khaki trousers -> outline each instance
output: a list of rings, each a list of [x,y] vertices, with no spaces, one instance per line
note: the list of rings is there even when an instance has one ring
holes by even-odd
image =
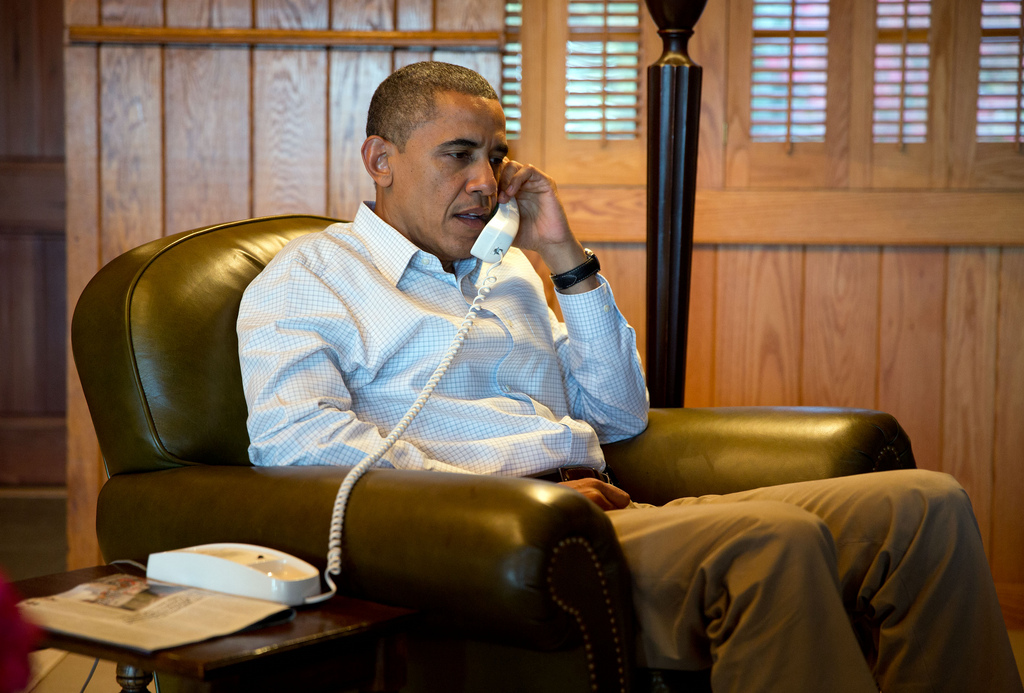
[[[641,664],[655,668],[696,669],[711,667],[712,688],[718,692],[784,691],[788,693],[953,692],[1020,693],[1022,689],[973,512],[965,491],[948,475],[919,470],[904,470],[776,486],[727,495],[681,499],[660,507],[637,505],[609,513],[631,571],[638,620]]]

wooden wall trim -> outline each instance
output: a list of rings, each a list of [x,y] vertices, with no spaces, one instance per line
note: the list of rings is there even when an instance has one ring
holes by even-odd
[[[952,246],[1023,246],[1024,242],[1024,196],[1018,191],[890,191],[706,190],[697,192],[695,228],[695,243],[729,245],[754,244],[787,245]],[[574,230],[582,240],[594,242],[646,243],[645,214],[646,194],[643,186],[617,187],[563,187],[559,191]]]
[[[63,233],[65,222],[65,179],[63,160],[52,161],[26,160],[22,161],[0,161],[0,227],[16,227],[34,232]]]
[[[158,27],[114,26],[79,26],[68,26],[68,40],[70,44],[101,44],[105,43],[155,45],[179,44],[188,45],[246,45],[335,47],[342,46],[362,47],[381,46],[390,48],[423,46],[453,49],[499,50],[505,45],[503,32],[487,31],[476,32],[436,31],[353,31],[274,29]]]

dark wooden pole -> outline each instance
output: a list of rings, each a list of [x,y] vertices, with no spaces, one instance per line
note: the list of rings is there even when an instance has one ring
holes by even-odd
[[[663,41],[663,54],[648,69],[647,328],[647,380],[652,407],[679,407],[683,405],[695,194],[702,69],[687,55],[687,43],[708,0],[645,0]]]

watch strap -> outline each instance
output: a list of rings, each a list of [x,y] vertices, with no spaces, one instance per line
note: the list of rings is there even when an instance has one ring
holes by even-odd
[[[583,263],[563,273],[549,275],[552,281],[556,290],[562,291],[571,287],[581,282],[597,273],[600,269],[600,264],[596,255],[590,249],[584,248],[587,258]]]

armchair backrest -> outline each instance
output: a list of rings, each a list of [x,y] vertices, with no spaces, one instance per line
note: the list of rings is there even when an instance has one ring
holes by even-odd
[[[324,217],[289,215],[220,224],[155,240],[119,256],[101,269],[84,290],[76,306],[71,329],[72,351],[109,475],[155,470],[195,464],[222,465],[248,465],[247,411],[242,387],[235,327],[240,300],[245,288],[286,243],[304,234],[321,230],[338,221]]]

